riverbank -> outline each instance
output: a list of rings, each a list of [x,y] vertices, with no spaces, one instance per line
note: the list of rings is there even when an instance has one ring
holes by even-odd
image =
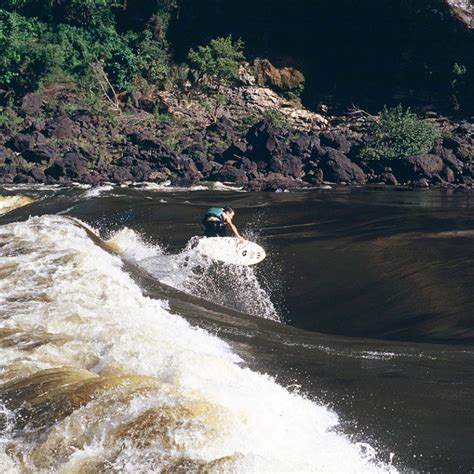
[[[67,84],[51,86],[41,93],[27,94],[18,104],[3,110],[4,127],[0,134],[0,183],[95,184],[106,182],[125,184],[145,182],[160,183],[171,181],[172,185],[189,186],[201,182],[217,181],[234,183],[250,191],[273,191],[279,189],[296,189],[331,183],[360,185],[373,184],[418,187],[442,187],[471,188],[473,183],[474,123],[470,120],[454,120],[426,110],[423,118],[436,125],[441,137],[435,147],[427,153],[397,159],[363,160],[359,151],[371,140],[370,129],[378,118],[362,110],[348,110],[338,115],[322,112],[328,109],[323,104],[319,113],[307,110],[296,100],[287,99],[268,88],[257,86],[249,80],[226,90],[225,105],[210,96],[190,90],[178,93],[162,92],[149,97],[137,93],[126,104],[118,109],[104,103],[88,101]]]

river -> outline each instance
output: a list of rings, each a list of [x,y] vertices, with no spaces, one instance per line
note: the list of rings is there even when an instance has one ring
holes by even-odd
[[[247,193],[218,184],[210,188],[183,189],[152,186],[142,188],[9,186],[0,187],[0,347],[2,375],[0,417],[0,465],[3,472],[410,472],[467,472],[473,469],[474,305],[473,298],[474,240],[473,193],[448,190],[414,190],[340,187],[288,193]],[[235,222],[243,235],[265,247],[267,258],[255,267],[239,267],[212,262],[195,252],[191,243],[200,232],[199,219],[207,207],[226,204],[236,208]]]

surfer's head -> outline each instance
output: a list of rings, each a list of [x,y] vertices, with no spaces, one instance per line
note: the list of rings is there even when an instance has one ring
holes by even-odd
[[[235,211],[230,207],[224,207],[224,208],[223,212],[227,214],[230,218],[233,218]]]

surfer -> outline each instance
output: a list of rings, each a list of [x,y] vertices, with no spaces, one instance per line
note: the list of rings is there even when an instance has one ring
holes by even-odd
[[[209,237],[226,237],[229,228],[235,236],[242,242],[246,241],[241,236],[232,221],[232,220],[236,212],[230,207],[226,207],[222,208],[218,207],[211,207],[206,212],[202,220],[202,222],[204,229],[204,236]]]

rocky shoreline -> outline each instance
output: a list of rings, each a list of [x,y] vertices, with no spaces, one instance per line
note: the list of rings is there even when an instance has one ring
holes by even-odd
[[[71,107],[67,94],[59,99],[28,93],[12,112],[19,118],[16,128],[4,128],[0,133],[0,183],[39,183],[68,185],[74,182],[94,185],[106,182],[121,184],[171,181],[172,185],[188,186],[205,181],[231,182],[249,191],[272,191],[335,183],[353,185],[399,185],[419,188],[434,187],[472,188],[474,174],[474,123],[466,120],[455,122],[429,111],[425,116],[438,125],[444,136],[430,153],[393,160],[364,161],[359,158],[359,152],[368,139],[367,127],[374,118],[362,111],[352,111],[342,116],[323,116],[306,110],[280,97],[271,90],[244,84],[228,90],[229,102],[216,121],[197,98],[190,100],[163,95],[152,100],[156,111],[157,101],[164,113],[158,117],[146,111],[146,98],[137,96],[127,110],[107,116],[83,107]],[[286,126],[280,126],[259,111],[275,110],[287,120]]]

